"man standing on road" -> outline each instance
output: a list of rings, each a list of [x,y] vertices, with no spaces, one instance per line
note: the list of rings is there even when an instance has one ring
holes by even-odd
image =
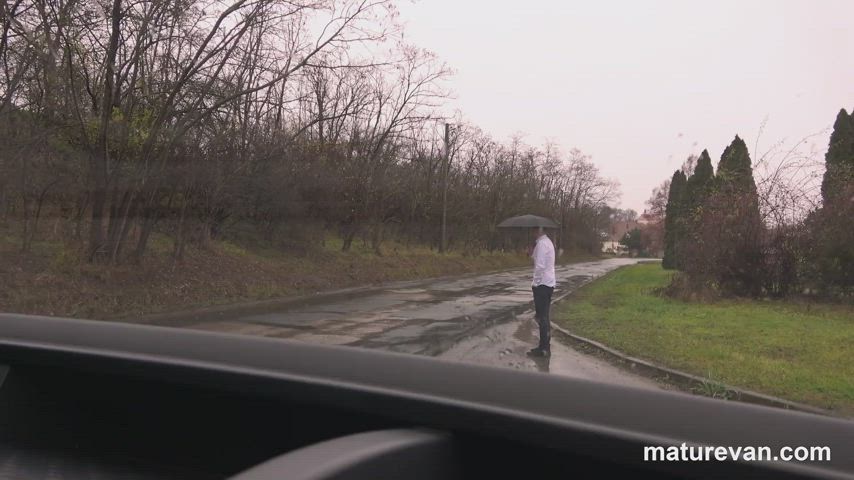
[[[555,261],[555,251],[554,246],[542,227],[538,227],[538,235],[531,256],[534,266],[532,287],[535,307],[535,317],[539,327],[539,345],[528,352],[528,355],[538,357],[550,357],[550,326],[549,313],[552,294],[556,285],[555,271],[554,267]]]

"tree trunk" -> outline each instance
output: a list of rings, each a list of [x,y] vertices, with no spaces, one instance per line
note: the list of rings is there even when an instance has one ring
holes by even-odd
[[[112,245],[111,256],[111,262],[115,263],[117,262],[129,232],[133,223],[133,219],[136,215],[139,203],[132,194],[131,197],[124,212],[123,212],[120,230],[115,241]]]
[[[189,200],[186,196],[183,200],[180,212],[173,253],[173,262],[180,262],[183,258],[183,254],[186,241],[186,211]]]
[[[90,226],[89,245],[90,250],[89,257],[90,262],[95,261],[102,251],[104,246],[103,218],[107,199],[109,154],[107,138],[114,97],[115,64],[119,43],[121,25],[122,5],[121,0],[113,0],[111,11],[111,32],[106,54],[104,81],[104,90],[100,107],[100,126],[94,154],[90,156],[91,168],[90,172],[94,186],[92,217],[92,222]]]
[[[31,237],[30,232],[31,201],[25,191],[22,195],[23,205],[22,235],[21,233],[22,239],[21,252],[30,252],[30,241]]]
[[[111,218],[108,238],[107,243],[109,247],[110,262],[116,262],[118,258],[118,254],[121,249],[125,236],[136,210],[136,193],[128,189],[122,197],[121,203],[116,210],[116,215]]]
[[[106,191],[105,178],[95,180],[95,187],[93,193],[92,211],[89,235],[89,262],[95,261],[104,244],[103,221],[106,202]],[[101,177],[104,175],[93,172],[94,176]],[[94,170],[98,170],[97,166]]]
[[[212,241],[212,232],[213,228],[212,221],[208,220],[203,220],[199,226],[199,247],[206,250],[210,250]]]
[[[83,222],[84,220],[89,198],[89,194],[87,192],[85,195],[81,195],[77,200],[76,211],[74,215],[74,237],[77,241],[81,238],[82,234]]]
[[[342,251],[347,252],[351,250],[352,243],[356,235],[358,230],[353,223],[349,223],[344,225],[343,232],[343,236]]]
[[[7,192],[6,185],[2,184],[0,187],[0,219],[4,224],[8,220],[8,216],[7,197]]]
[[[28,185],[28,161],[22,157],[20,159],[21,164],[20,175],[20,190],[23,210],[22,233],[21,237],[22,243],[21,248],[22,252],[28,252],[30,249],[30,228],[31,202]]]
[[[158,204],[159,200],[155,192],[151,192],[145,199],[145,203],[141,203],[140,208],[142,218],[142,222],[140,226],[140,233],[136,248],[133,255],[134,263],[140,264],[147,248],[147,243],[161,213],[161,210]],[[174,196],[171,192],[167,200],[166,210],[171,209]]]
[[[154,213],[152,210],[146,209],[147,211],[143,218],[140,230],[139,239],[138,239],[136,248],[133,255],[135,264],[140,264],[147,248],[147,243],[155,223]]]
[[[107,227],[107,234],[105,242],[105,253],[109,262],[115,261],[115,253],[117,249],[118,239],[123,228],[123,219],[127,213],[128,208],[131,200],[131,195],[130,191],[125,191],[118,202],[118,188],[113,190],[110,208],[110,215]]]
[[[384,222],[379,219],[375,221],[374,227],[372,231],[372,236],[371,241],[373,250],[376,255],[381,256],[382,254],[381,247],[383,231]]]
[[[45,198],[48,192],[52,186],[59,182],[55,180],[44,188],[40,194],[38,199],[37,204],[36,210],[33,222],[32,232],[31,236],[34,241],[37,230],[38,224],[40,217]]]

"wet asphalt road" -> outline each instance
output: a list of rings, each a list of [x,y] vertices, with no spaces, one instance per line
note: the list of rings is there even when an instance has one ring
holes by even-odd
[[[636,387],[657,389],[667,387],[649,378],[631,373],[596,357],[579,352],[562,343],[553,335],[551,345],[552,355],[548,358],[530,358],[525,354],[531,347],[537,344],[538,329],[532,313],[518,315],[516,320],[491,327],[481,333],[462,340],[437,357],[444,359],[455,361],[505,367],[519,370],[534,371]]]
[[[530,268],[512,271],[481,275],[398,283],[373,289],[326,294],[274,306],[268,309],[234,310],[203,315],[179,322],[182,327],[204,330],[285,338],[316,343],[354,346],[436,356],[440,358],[562,374],[632,384],[650,383],[596,359],[560,345],[553,347],[553,357],[547,362],[535,361],[525,356],[525,351],[536,343],[536,333],[530,333],[532,322],[528,313],[531,309]],[[554,295],[558,297],[618,267],[635,263],[633,259],[618,258],[556,267],[558,286]]]

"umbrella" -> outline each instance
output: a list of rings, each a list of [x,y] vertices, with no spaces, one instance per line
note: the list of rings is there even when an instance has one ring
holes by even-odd
[[[547,218],[533,215],[522,215],[520,216],[512,217],[505,220],[498,224],[497,227],[502,228],[535,228],[539,227],[548,228],[558,228],[558,225],[553,221]]]

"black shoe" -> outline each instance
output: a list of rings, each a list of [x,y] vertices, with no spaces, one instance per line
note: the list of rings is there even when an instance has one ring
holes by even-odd
[[[535,357],[549,357],[550,355],[550,350],[545,350],[538,347],[533,349],[532,349],[528,352],[527,353],[528,356]]]

